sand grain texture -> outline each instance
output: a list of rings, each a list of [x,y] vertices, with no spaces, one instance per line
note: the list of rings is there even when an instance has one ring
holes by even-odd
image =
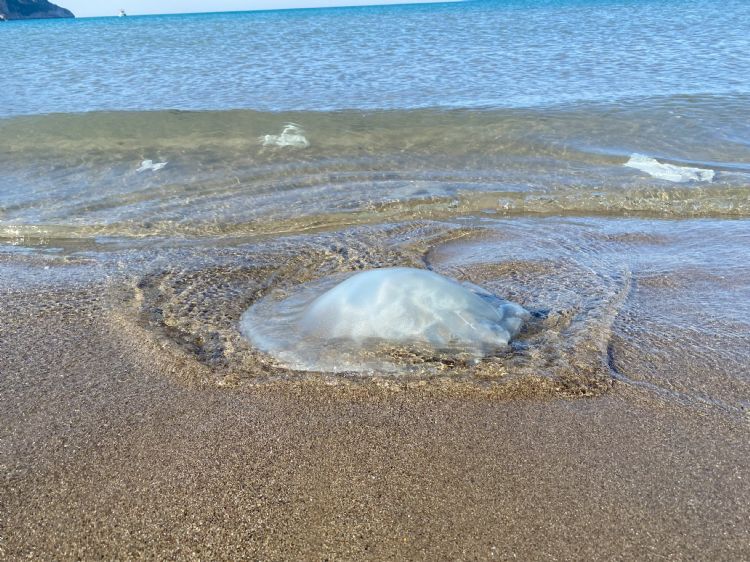
[[[3,558],[293,559],[583,559],[742,559],[750,556],[750,477],[747,421],[698,407],[681,408],[619,384],[608,394],[594,399],[506,400],[428,397],[416,391],[343,399],[325,388],[271,387],[239,392],[229,389],[189,388],[131,361],[99,314],[97,286],[64,296],[39,289],[4,299],[0,348],[3,480],[0,495]]]

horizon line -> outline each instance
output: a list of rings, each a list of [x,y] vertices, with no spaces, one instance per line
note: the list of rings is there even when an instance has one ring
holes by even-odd
[[[339,5],[331,6],[316,6],[269,8],[260,8],[240,10],[202,11],[180,12],[129,13],[125,12],[127,17],[148,17],[169,16],[192,15],[229,14],[252,13],[307,10],[327,10],[352,9],[378,7],[386,7],[413,6],[431,4],[438,4],[461,3],[469,0],[416,0],[410,1],[406,0],[401,2],[384,4],[376,2],[369,4]],[[85,19],[116,18],[120,16],[116,13],[111,15],[107,15],[79,16],[74,14],[74,19]],[[20,21],[35,21],[33,20],[17,20]]]

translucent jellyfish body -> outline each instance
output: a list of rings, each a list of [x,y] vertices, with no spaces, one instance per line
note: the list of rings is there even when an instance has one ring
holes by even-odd
[[[463,284],[430,271],[411,268],[384,268],[357,273],[331,287],[334,280],[310,285],[282,298],[269,296],[250,307],[241,319],[241,331],[257,348],[271,355],[284,366],[295,369],[319,371],[398,371],[398,349],[468,356],[477,358],[503,348],[519,331],[528,313],[520,306],[500,299],[473,285]]]

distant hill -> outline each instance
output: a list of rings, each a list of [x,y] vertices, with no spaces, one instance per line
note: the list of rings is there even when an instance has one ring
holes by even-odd
[[[46,0],[0,0],[0,19],[5,20],[45,18],[70,18],[74,17],[73,13],[66,9],[53,4]]]

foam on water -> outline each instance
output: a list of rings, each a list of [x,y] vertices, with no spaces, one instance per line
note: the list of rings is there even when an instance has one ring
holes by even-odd
[[[154,160],[147,159],[142,161],[140,167],[136,169],[136,172],[153,171],[158,171],[164,168],[169,162],[162,162],[154,163]]]
[[[268,134],[260,137],[261,145],[266,146],[290,147],[301,148],[305,148],[309,146],[309,142],[305,136],[305,132],[303,128],[294,123],[286,123],[280,135],[274,135]]]
[[[644,172],[655,178],[677,183],[693,181],[701,181],[710,182],[714,179],[715,172],[709,169],[688,167],[662,163],[653,158],[639,154],[633,154],[628,161],[624,165]]]
[[[328,284],[314,284],[283,300],[262,301],[254,305],[242,316],[240,330],[256,347],[272,356],[285,365],[299,370],[348,371],[392,370],[380,350],[397,346],[416,346],[420,349],[479,358],[508,345],[530,314],[520,306],[500,299],[474,285],[462,284],[430,271],[412,268],[397,267],[372,270],[356,274],[322,293]]]

